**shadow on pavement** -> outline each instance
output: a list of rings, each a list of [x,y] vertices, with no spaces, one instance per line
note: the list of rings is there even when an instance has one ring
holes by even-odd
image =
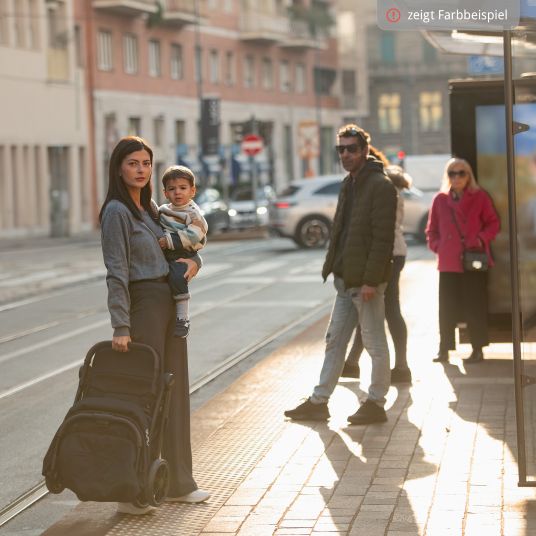
[[[502,535],[536,535],[536,488],[518,488],[518,471],[517,460],[518,452],[512,363],[511,359],[489,359],[480,364],[467,366],[465,375],[455,366],[444,364],[445,373],[456,399],[449,404],[454,415],[453,430],[467,428],[465,452],[470,453],[471,465],[468,469],[467,482],[468,491],[466,533],[472,534],[471,530],[482,530],[491,521],[503,526]],[[536,452],[531,447],[535,439],[531,437],[533,426],[531,421],[527,430],[527,458],[529,470],[536,462]],[[536,399],[536,389],[532,392],[525,391],[525,399],[529,412]]]

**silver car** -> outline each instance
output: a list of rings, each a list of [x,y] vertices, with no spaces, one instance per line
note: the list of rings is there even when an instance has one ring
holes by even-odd
[[[301,248],[321,248],[326,246],[330,236],[331,227],[335,213],[339,193],[344,175],[326,175],[313,178],[294,181],[271,202],[269,209],[269,227],[271,231],[280,236],[293,239]],[[432,200],[434,194],[426,194],[413,187],[408,190],[404,190],[403,194],[405,202],[404,232],[413,235],[420,241],[424,241],[424,233]]]

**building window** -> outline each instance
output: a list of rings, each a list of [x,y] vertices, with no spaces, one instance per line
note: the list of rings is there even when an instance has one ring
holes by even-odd
[[[244,61],[244,87],[249,88],[254,88],[254,74],[255,64],[253,56],[247,55]]]
[[[235,66],[234,55],[232,51],[227,51],[225,59],[225,84],[230,86],[235,84]]]
[[[280,86],[280,92],[290,92],[289,64],[288,61],[284,60],[280,62],[279,76]]]
[[[26,41],[26,33],[25,22],[27,15],[24,10],[25,6],[25,2],[19,0],[13,3],[14,13],[14,24],[15,46],[21,48],[25,47]],[[48,8],[48,15],[50,20],[51,12],[55,17],[55,9]]]
[[[152,77],[157,77],[161,76],[161,60],[160,41],[156,40],[149,40],[149,75]]]
[[[40,48],[39,37],[39,10],[37,0],[29,0],[29,19],[28,44],[29,48],[36,49]]]
[[[170,70],[171,78],[175,80],[179,80],[183,79],[184,75],[183,65],[182,46],[177,44],[171,44]]]
[[[420,127],[422,131],[431,132],[436,132],[442,129],[443,117],[442,96],[440,91],[436,91],[434,92],[421,92],[419,98],[420,122]]]
[[[383,133],[399,133],[401,129],[400,93],[384,93],[379,96],[378,107],[379,130]]]
[[[262,85],[263,89],[268,90],[273,89],[273,67],[272,60],[268,58],[264,58],[262,64]]]
[[[97,55],[98,69],[102,71],[111,71],[113,67],[112,42],[112,33],[108,31],[103,30],[99,30],[98,34]]]
[[[128,133],[126,133],[130,136],[141,136],[141,118],[139,117],[129,117],[128,120]]]
[[[220,68],[219,63],[219,54],[217,50],[210,50],[210,61],[209,65],[210,75],[210,81],[213,85],[219,83],[220,74],[219,72]]]
[[[306,93],[306,72],[304,64],[298,63],[296,66],[295,80],[296,92],[299,93]]]
[[[56,2],[47,4],[47,17],[48,39],[48,45],[50,48],[57,49],[66,50],[70,38],[67,26],[66,4],[62,1],[58,1]],[[17,5],[22,3],[18,2]]]
[[[356,79],[354,70],[342,70],[342,82],[343,104],[343,108],[355,108],[357,104],[356,99]]]
[[[181,145],[186,143],[185,130],[185,121],[183,120],[176,120],[175,123],[175,144],[177,145]]]
[[[74,30],[74,38],[75,54],[76,66],[80,68],[84,68],[84,62],[83,51],[84,49],[82,41],[82,31],[80,25],[75,25]]]
[[[388,31],[383,31],[380,35],[380,43],[381,61],[384,63],[392,64],[396,62],[395,43],[395,36],[394,32]]]
[[[126,34],[123,39],[124,68],[125,73],[130,74],[136,74],[138,71],[138,43],[137,36],[130,34]]]
[[[315,94],[328,96],[331,95],[333,86],[336,78],[337,72],[333,69],[322,67],[315,67],[313,72],[314,76],[314,82]]]
[[[164,147],[164,134],[165,122],[163,117],[158,117],[154,119],[154,140],[155,146],[160,147]]]
[[[201,47],[196,47],[195,52],[195,81],[198,82],[202,79],[202,52],[203,52]]]
[[[9,44],[8,21],[8,11],[7,0],[0,0],[0,44],[5,45]]]

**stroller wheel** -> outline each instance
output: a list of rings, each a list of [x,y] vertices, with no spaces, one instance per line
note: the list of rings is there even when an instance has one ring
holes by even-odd
[[[147,480],[146,493],[150,505],[155,506],[161,505],[166,497],[169,485],[169,467],[166,460],[160,458],[153,461],[150,468]]]
[[[51,476],[46,476],[45,478],[45,482],[46,486],[50,492],[54,494],[58,494],[62,492],[65,488],[58,479]]]

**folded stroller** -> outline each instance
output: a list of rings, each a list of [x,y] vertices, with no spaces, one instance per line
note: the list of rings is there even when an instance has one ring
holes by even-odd
[[[66,488],[70,489],[83,501],[107,501],[130,502],[138,506],[152,505],[157,506],[165,500],[169,479],[168,463],[161,457],[163,433],[167,418],[173,374],[163,372],[160,358],[150,346],[131,342],[128,353],[113,351],[110,340],[96,344],[89,350],[79,374],[80,379],[74,403],[55,435],[44,459],[42,472],[51,493],[60,493]]]

